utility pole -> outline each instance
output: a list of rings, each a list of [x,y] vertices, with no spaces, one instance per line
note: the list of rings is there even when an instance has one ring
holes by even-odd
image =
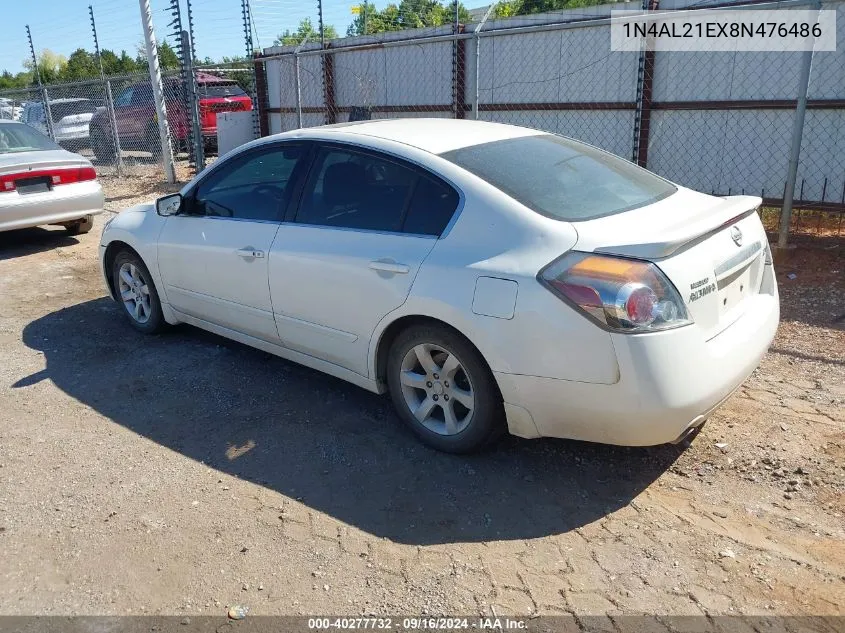
[[[55,140],[51,111],[47,91],[42,82],[39,68],[29,25],[27,23],[26,29],[33,65],[33,69],[41,95],[43,105],[45,112],[45,118],[48,135],[52,140]]]
[[[166,178],[169,183],[176,183],[176,177],[172,147],[170,141],[170,134],[163,92],[161,73],[157,52],[157,44],[153,27],[152,12],[150,7],[149,0],[139,0],[139,4],[143,29],[153,97],[155,102],[161,147],[161,152]]]
[[[106,95],[106,105],[108,112],[111,128],[116,171],[118,176],[122,176],[123,172],[122,155],[120,146],[115,114],[113,107],[113,98],[110,81],[106,81],[99,47],[95,19],[92,5],[89,5],[89,12],[91,23],[94,42],[95,53],[98,63],[102,83],[103,83]]]

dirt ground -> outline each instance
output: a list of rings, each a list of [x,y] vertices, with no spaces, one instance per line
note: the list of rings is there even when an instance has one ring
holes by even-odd
[[[154,338],[134,332],[105,293],[95,254],[106,213],[91,233],[74,239],[57,227],[0,234],[0,614],[155,614],[223,616],[231,605],[245,605],[252,614],[594,614],[845,614],[845,255],[842,247],[797,252],[779,272],[783,322],[771,350],[746,384],[715,414],[691,445],[625,449],[567,441],[507,439],[490,452],[472,457],[445,456],[423,447],[401,427],[387,400],[295,364],[184,326]],[[112,211],[164,192],[155,180],[138,176],[127,180],[103,179]]]

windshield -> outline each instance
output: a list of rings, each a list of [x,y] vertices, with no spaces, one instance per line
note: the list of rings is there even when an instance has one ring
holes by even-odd
[[[240,96],[245,96],[246,92],[235,83],[228,84],[224,83],[210,83],[204,84],[200,83],[198,86],[199,93],[202,98],[218,98]]]
[[[48,138],[29,126],[15,123],[6,123],[0,122],[0,154],[5,154],[30,151],[38,151],[59,149],[61,148]]]
[[[466,147],[441,154],[441,156],[485,180],[529,208],[543,215],[556,219],[570,221],[582,221],[619,213],[653,203],[674,193],[678,189],[669,182],[623,159],[583,143],[554,135],[543,134],[504,140]]]

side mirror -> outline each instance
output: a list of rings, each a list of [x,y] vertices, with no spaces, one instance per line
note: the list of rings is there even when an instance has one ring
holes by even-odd
[[[178,214],[182,207],[182,197],[180,193],[176,193],[156,199],[156,211],[161,216],[172,216]]]

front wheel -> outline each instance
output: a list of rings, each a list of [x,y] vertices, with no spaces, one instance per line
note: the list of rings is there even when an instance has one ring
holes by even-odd
[[[502,435],[505,429],[502,400],[493,376],[482,356],[464,337],[445,327],[433,324],[412,327],[400,334],[393,343],[389,352],[387,367],[387,383],[393,403],[400,416],[423,442],[439,450],[452,453],[468,453],[481,449]]]
[[[133,252],[124,249],[116,255],[112,268],[113,282],[118,301],[122,305],[131,325],[136,329],[144,333],[155,333],[161,331],[166,326],[158,294],[149,271],[141,259]]]

